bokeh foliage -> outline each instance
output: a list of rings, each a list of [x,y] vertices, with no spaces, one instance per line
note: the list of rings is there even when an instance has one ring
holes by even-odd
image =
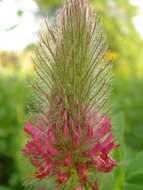
[[[142,102],[143,92],[143,42],[135,29],[133,25],[132,19],[137,10],[136,7],[132,7],[129,0],[92,0],[92,2],[98,12],[101,16],[101,19],[107,35],[110,47],[114,60],[113,64],[114,68],[113,93],[111,100],[113,107],[113,115],[112,119],[115,133],[117,140],[120,144],[120,149],[113,155],[119,160],[119,167],[110,176],[102,176],[103,180],[102,187],[100,187],[104,190],[108,185],[108,189],[113,190],[143,190],[143,170],[142,165],[143,151],[143,140],[142,136],[143,132],[143,100]],[[23,57],[27,57],[27,54],[23,53],[20,57],[12,53],[1,52],[0,55],[0,190],[19,190],[23,189],[23,179],[30,171],[28,163],[23,158],[20,151],[26,137],[23,134],[23,126],[25,119],[27,116],[27,109],[26,105],[31,101],[32,96],[27,84],[27,80],[29,77],[30,70],[23,72]],[[62,1],[58,0],[35,0],[39,6],[40,14],[47,15],[58,7]]]

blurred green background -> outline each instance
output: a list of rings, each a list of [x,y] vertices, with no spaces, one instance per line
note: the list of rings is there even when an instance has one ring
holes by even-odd
[[[107,176],[102,175],[101,190],[143,190],[143,114],[143,0],[91,0],[101,18],[105,31],[106,31],[111,51],[109,58],[113,60],[113,70],[114,74],[112,99],[113,110],[112,119],[114,128],[114,132],[118,143],[120,144],[120,148],[114,154],[119,163],[119,167],[111,174]],[[57,0],[1,0],[0,3],[0,190],[14,190],[31,189],[23,186],[26,177],[30,175],[30,166],[26,160],[21,156],[21,149],[26,141],[23,131],[23,125],[28,115],[28,110],[26,106],[30,104],[32,97],[32,93],[28,82],[33,76],[33,72],[31,60],[32,52],[36,39],[36,32],[38,31],[42,18],[46,16],[51,17],[63,1]]]

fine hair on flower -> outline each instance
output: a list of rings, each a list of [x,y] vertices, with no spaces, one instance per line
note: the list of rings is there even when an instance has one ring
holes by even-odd
[[[49,22],[47,18],[44,21],[44,26],[39,33],[39,42],[35,50],[35,55],[33,59],[33,64],[37,77],[32,86],[35,97],[35,111],[33,111],[30,119],[25,124],[24,130],[28,135],[29,140],[23,149],[23,153],[31,162],[36,171],[32,175],[36,182],[52,179],[54,184],[53,190],[84,190],[88,189],[95,190],[100,190],[100,180],[99,174],[111,172],[117,165],[116,161],[110,156],[110,152],[118,146],[115,142],[112,132],[112,126],[110,116],[111,107],[109,101],[111,92],[112,76],[112,64],[106,55],[109,51],[106,36],[102,28],[99,17],[88,0],[66,0],[58,11],[53,22]]]

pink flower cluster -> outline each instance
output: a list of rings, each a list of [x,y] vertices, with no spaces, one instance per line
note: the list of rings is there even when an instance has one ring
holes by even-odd
[[[76,125],[72,119],[69,120],[65,111],[64,112],[62,117],[63,119],[63,125],[59,127],[55,124],[51,126],[49,126],[47,130],[44,126],[38,125],[33,125],[30,123],[25,124],[25,131],[29,136],[29,140],[24,149],[23,150],[24,155],[28,157],[31,161],[36,170],[34,177],[38,179],[42,179],[54,175],[58,190],[60,189],[60,185],[68,183],[69,179],[73,178],[73,175],[77,175],[79,182],[74,190],[83,190],[84,185],[88,184],[92,190],[98,190],[97,179],[95,182],[91,182],[89,178],[89,174],[90,170],[94,171],[93,175],[99,172],[110,172],[116,165],[116,161],[112,159],[109,154],[111,150],[116,148],[118,145],[115,144],[111,130],[111,123],[110,119],[105,115],[95,127],[93,123],[93,115],[96,117],[98,116],[94,114],[90,114],[82,123],[83,124]]]

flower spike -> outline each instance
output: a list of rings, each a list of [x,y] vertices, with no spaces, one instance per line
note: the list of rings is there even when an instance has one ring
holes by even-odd
[[[98,180],[96,176],[99,172],[111,172],[116,165],[116,161],[111,158],[110,152],[117,147],[112,134],[112,126],[108,111],[110,110],[108,101],[110,96],[111,86],[112,66],[106,55],[108,51],[108,47],[105,36],[97,15],[90,4],[89,0],[67,0],[59,10],[53,23],[49,24],[46,18],[43,30],[39,34],[39,45],[37,46],[34,60],[34,67],[37,74],[37,80],[33,86],[37,99],[36,115],[34,112],[32,119],[25,125],[24,129],[30,139],[23,150],[23,154],[28,157],[35,168],[34,178],[41,180],[50,177],[55,178],[56,189],[60,190],[64,187],[70,190],[85,190],[87,186],[92,190],[99,190]],[[95,178],[90,178],[91,173]]]

